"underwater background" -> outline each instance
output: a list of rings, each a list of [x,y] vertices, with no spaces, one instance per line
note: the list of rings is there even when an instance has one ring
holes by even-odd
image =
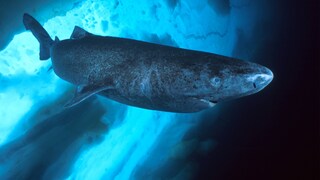
[[[0,153],[0,179],[175,179],[311,179],[319,179],[319,83],[319,23],[318,2],[309,2],[265,0],[135,0],[68,0],[33,0],[25,1],[13,0],[9,2],[0,0]],[[257,94],[228,102],[221,103],[210,109],[199,113],[187,114],[180,114],[147,110],[124,105],[98,96],[89,99],[70,109],[64,109],[64,104],[72,97],[74,87],[56,76],[50,68],[51,61],[39,61],[39,44],[30,31],[25,31],[22,22],[22,15],[26,12],[34,16],[44,27],[52,37],[57,36],[62,40],[69,38],[75,25],[79,26],[94,34],[129,38],[178,47],[209,52],[234,57],[264,65],[273,71],[274,79],[269,86]]]

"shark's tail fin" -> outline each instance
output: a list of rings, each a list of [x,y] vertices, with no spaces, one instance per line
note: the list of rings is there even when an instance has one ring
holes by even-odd
[[[27,30],[31,30],[32,33],[40,43],[40,60],[46,60],[50,58],[50,48],[53,44],[54,42],[50,37],[46,30],[41,26],[39,22],[30,15],[26,13],[23,16],[23,21],[24,25]]]

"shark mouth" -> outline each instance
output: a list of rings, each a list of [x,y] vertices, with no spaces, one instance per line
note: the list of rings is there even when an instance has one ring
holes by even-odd
[[[202,101],[201,102],[207,103],[209,107],[211,107],[215,106],[217,102],[215,101],[210,100],[202,98],[198,100]]]

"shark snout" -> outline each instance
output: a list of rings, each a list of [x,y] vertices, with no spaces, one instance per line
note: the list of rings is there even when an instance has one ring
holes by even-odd
[[[262,67],[259,72],[249,77],[248,78],[249,81],[252,82],[253,87],[258,90],[260,90],[264,88],[271,82],[273,78],[273,74],[271,70],[265,67]]]

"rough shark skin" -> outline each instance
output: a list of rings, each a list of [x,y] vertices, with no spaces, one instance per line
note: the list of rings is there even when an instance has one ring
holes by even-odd
[[[212,107],[218,102],[249,95],[260,91],[272,81],[273,75],[269,69],[260,65],[232,58],[209,53],[178,48],[123,38],[98,36],[91,34],[76,26],[70,39],[53,41],[37,21],[26,13],[23,20],[26,29],[30,29],[40,43],[40,59],[44,60],[51,57],[54,72],[61,78],[77,86],[77,90],[74,97],[66,106],[73,106],[95,93],[125,104],[138,107],[155,110],[186,113],[197,112]]]

